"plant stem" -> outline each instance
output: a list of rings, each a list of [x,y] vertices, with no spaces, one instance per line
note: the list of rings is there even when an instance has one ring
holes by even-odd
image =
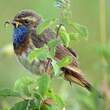
[[[99,5],[100,11],[100,21],[99,19],[100,23],[100,38],[101,42],[105,47],[106,43],[106,35],[107,37],[106,32],[106,7],[105,0],[99,0],[100,4],[99,2],[100,7]]]
[[[105,48],[106,46],[107,41],[106,36],[107,38],[106,31],[106,0],[99,0],[99,3],[100,7],[99,5],[100,10],[99,8],[100,12],[100,17],[99,22],[100,20],[100,39],[101,43]],[[103,82],[101,83],[106,83],[108,86],[108,81],[107,83],[108,79],[108,76],[106,71],[101,71],[104,72],[103,78]],[[108,102],[107,99],[105,99],[104,110],[108,110],[107,109]],[[105,67],[107,64],[106,60],[103,58],[102,57],[102,62]]]
[[[99,15],[100,19],[99,17],[100,29],[100,41],[103,46],[106,47],[107,41],[106,27],[106,1],[104,0],[99,0],[99,5],[100,17]],[[107,83],[108,79],[107,73],[105,69],[106,68],[104,68],[102,72],[103,74],[103,81]],[[107,62],[103,56],[102,60],[102,64],[103,62],[104,67],[106,67],[107,63]]]

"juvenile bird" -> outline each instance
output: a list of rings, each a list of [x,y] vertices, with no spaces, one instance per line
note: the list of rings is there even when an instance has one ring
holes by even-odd
[[[56,38],[56,34],[50,29],[49,28],[43,31],[40,35],[37,33],[37,29],[38,25],[43,22],[43,20],[36,12],[28,10],[22,10],[15,16],[12,22],[13,26],[14,26],[13,39],[13,43],[14,51],[21,64],[23,64],[25,68],[34,73],[38,75],[41,75],[46,72],[45,71],[48,65],[48,69],[51,70],[52,70],[52,66],[51,62],[48,64],[48,59],[43,61],[34,60],[31,64],[28,59],[28,55],[36,48],[39,48],[44,46],[44,44],[46,44],[51,40]],[[84,78],[80,69],[79,70],[79,65],[77,62],[77,56],[75,52],[71,49],[64,46],[60,44],[56,47],[55,60],[59,61],[60,60],[66,56],[71,56],[72,58],[72,62],[70,65],[61,68],[61,72],[62,72],[65,78],[66,79],[71,82],[73,82],[85,88],[90,91],[91,91],[92,87],[90,83],[84,79]],[[49,71],[46,71],[49,74],[53,74]]]

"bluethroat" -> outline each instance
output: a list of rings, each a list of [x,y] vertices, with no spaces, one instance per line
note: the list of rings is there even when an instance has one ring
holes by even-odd
[[[36,74],[37,75],[41,75],[44,73],[47,66],[47,64],[50,71],[53,68],[52,67],[51,61],[49,65],[48,62],[48,60],[42,61],[34,60],[31,64],[28,59],[28,55],[36,48],[39,48],[44,46],[44,44],[46,44],[51,40],[56,38],[56,34],[50,29],[49,28],[44,31],[39,35],[36,30],[37,30],[38,24],[39,26],[41,22],[42,23],[43,20],[36,12],[28,10],[22,10],[15,16],[12,22],[14,28],[13,37],[13,45],[14,51],[21,64],[27,69],[31,72]],[[79,64],[78,64],[76,52],[73,50],[64,46],[60,44],[56,47],[55,60],[59,61],[60,60],[66,56],[71,56],[73,59],[71,64],[65,67],[63,67],[61,68],[61,72],[62,72],[65,78],[66,79],[71,82],[73,82],[85,88],[90,91],[92,87],[90,83],[87,81],[85,79],[82,74],[82,72],[79,67]],[[53,73],[49,73],[49,71],[47,71],[48,74],[52,74]]]

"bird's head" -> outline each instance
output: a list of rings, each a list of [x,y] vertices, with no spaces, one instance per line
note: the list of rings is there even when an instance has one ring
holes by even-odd
[[[42,20],[40,16],[35,13],[34,11],[28,10],[23,10],[19,12],[18,11],[18,15],[17,13],[13,20],[9,22],[7,20],[6,24],[9,23],[7,24],[12,24],[14,26],[13,39],[13,43],[15,48],[19,47],[23,41],[24,42],[29,36],[29,33],[33,31],[37,26],[38,25],[39,25]]]
[[[25,26],[31,28],[36,28],[36,27],[41,21],[41,17],[34,12],[35,11],[27,10],[23,10],[19,12],[14,18],[12,22],[12,23],[14,27],[14,28],[18,28],[20,26]]]

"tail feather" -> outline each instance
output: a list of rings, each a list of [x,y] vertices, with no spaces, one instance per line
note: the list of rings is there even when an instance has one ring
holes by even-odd
[[[65,79],[66,79],[71,82],[73,82],[81,86],[86,88],[87,90],[92,91],[92,86],[89,82],[85,80],[82,74],[82,73],[78,68],[74,67],[75,68],[69,67],[64,68],[66,67],[62,68],[62,70],[64,73],[64,75]]]
[[[100,98],[103,98],[103,95],[94,88],[89,82],[85,80],[82,74],[82,73],[78,68],[74,67],[75,68],[71,67],[63,67],[62,70],[64,73],[64,75],[65,79],[71,82],[73,82],[85,88],[89,91],[91,92]]]

